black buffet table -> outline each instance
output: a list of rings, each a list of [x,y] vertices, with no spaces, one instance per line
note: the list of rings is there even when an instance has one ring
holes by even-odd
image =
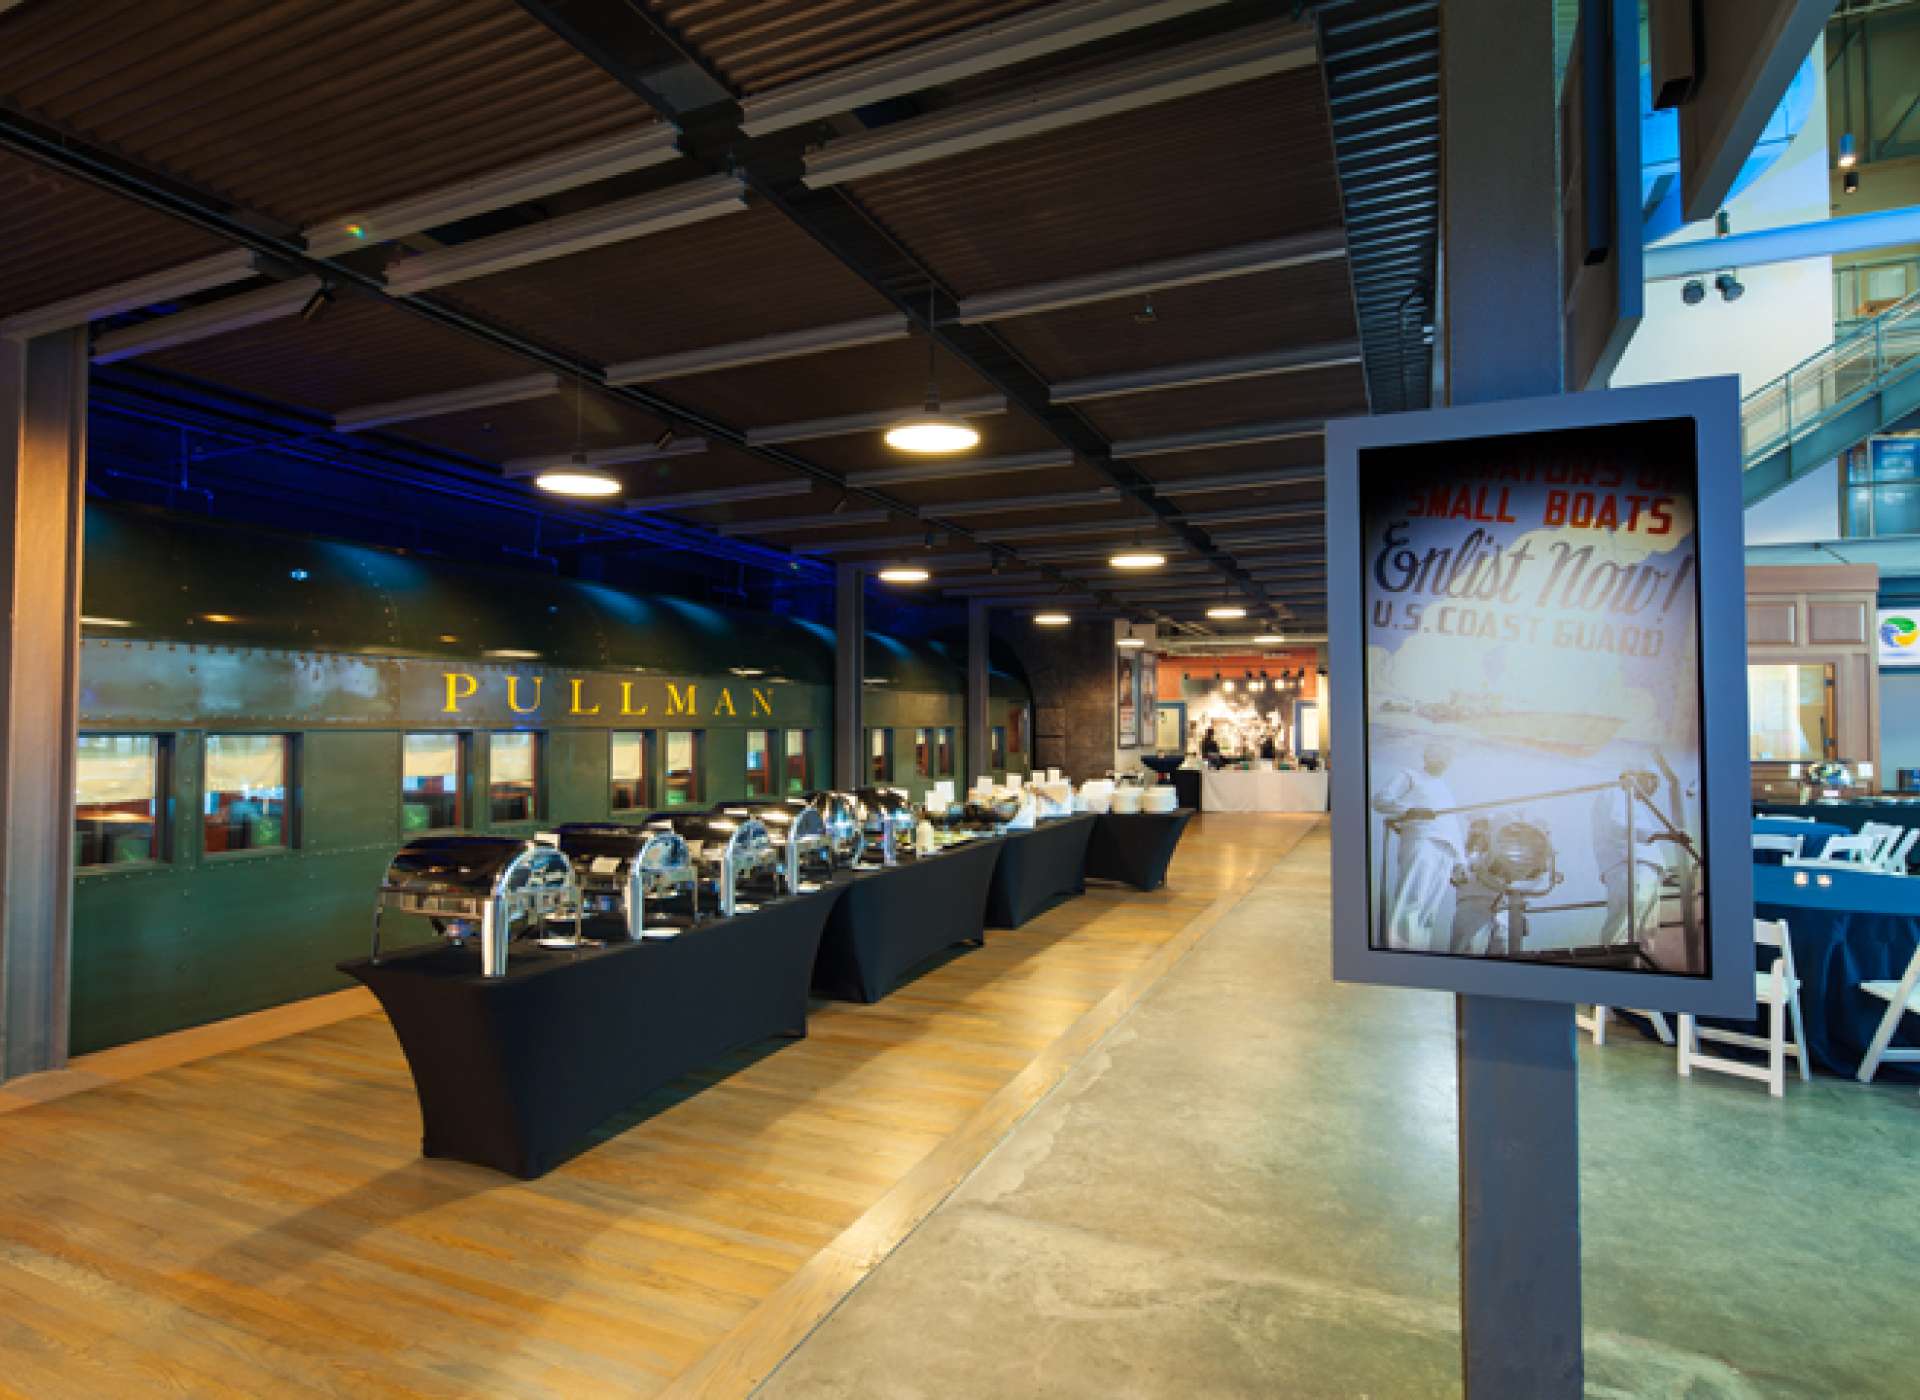
[[[989,927],[1015,929],[1067,898],[1084,893],[1085,864],[1090,835],[1098,818],[1091,813],[1041,820],[1032,831],[1009,832],[988,896],[985,921]]]
[[[1179,808],[1195,810],[1199,809],[1202,780],[1202,775],[1200,769],[1187,769],[1183,768],[1175,771],[1172,775],[1172,784],[1176,791],[1176,800]]]
[[[1087,846],[1084,869],[1085,877],[1121,881],[1148,892],[1162,885],[1174,851],[1187,825],[1195,814],[1192,809],[1181,809],[1170,813],[1102,814],[1096,817]]]
[[[594,1128],[659,1087],[740,1047],[777,1035],[805,1036],[809,984],[821,935],[842,888],[838,881],[824,893],[770,901],[754,913],[698,927],[673,938],[566,952],[516,944],[504,978],[481,977],[477,951],[438,943],[338,965],[373,991],[392,1022],[412,1070],[421,1107],[424,1156],[459,1159],[526,1178],[538,1177],[580,1149]]]
[[[897,866],[862,871],[850,879],[826,923],[812,975],[814,993],[827,998],[872,1003],[901,985],[907,972],[954,944],[984,942],[984,912],[996,868],[1009,841],[985,836],[935,855],[910,859]]]

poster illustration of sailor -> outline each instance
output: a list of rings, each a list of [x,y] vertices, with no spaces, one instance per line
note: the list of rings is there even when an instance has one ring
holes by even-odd
[[[1586,967],[1706,975],[1706,944],[1695,456],[1690,422],[1656,422],[1369,449],[1360,452],[1368,822],[1373,947],[1415,953],[1538,960]]]

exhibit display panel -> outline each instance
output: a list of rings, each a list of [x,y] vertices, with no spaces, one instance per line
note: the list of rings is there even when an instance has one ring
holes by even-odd
[[[1336,728],[1337,973],[1468,991],[1639,1005],[1664,980],[1698,984],[1670,994],[1678,1010],[1752,993],[1741,958],[1720,964],[1721,952],[1750,944],[1750,858],[1745,808],[1747,743],[1738,483],[1730,385],[1701,383],[1493,405],[1338,424],[1329,445],[1329,543],[1334,671],[1359,681],[1360,723]]]

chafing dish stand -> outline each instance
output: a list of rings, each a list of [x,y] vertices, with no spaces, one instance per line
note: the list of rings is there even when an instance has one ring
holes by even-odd
[[[1016,929],[1066,899],[1085,892],[1084,875],[1087,848],[1097,815],[1082,814],[1040,821],[1032,831],[1007,833],[1006,845],[992,881],[985,915],[988,928]]]
[[[1087,878],[1121,881],[1145,892],[1157,889],[1164,883],[1168,866],[1194,810],[1179,809],[1169,813],[1097,814],[1088,842],[1084,872]]]
[[[900,985],[909,971],[953,945],[984,943],[984,909],[995,866],[1006,842],[999,838],[981,838],[936,855],[854,874],[828,920],[813,973],[813,990],[825,998],[872,1003]]]
[[[839,882],[822,893],[770,901],[756,913],[703,925],[673,938],[563,952],[516,944],[504,977],[483,977],[472,953],[434,944],[340,963],[340,970],[368,986],[380,1000],[407,1055],[421,1106],[424,1156],[462,1160],[528,1179],[540,1176],[595,1141],[595,1130],[660,1087],[735,1050],[777,1036],[805,1036],[809,983],[823,926],[842,888]]]

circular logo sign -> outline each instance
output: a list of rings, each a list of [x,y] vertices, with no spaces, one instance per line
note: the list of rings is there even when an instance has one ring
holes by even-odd
[[[1885,618],[1880,625],[1881,643],[1890,648],[1910,648],[1920,643],[1920,623],[1906,616],[1895,615]]]

